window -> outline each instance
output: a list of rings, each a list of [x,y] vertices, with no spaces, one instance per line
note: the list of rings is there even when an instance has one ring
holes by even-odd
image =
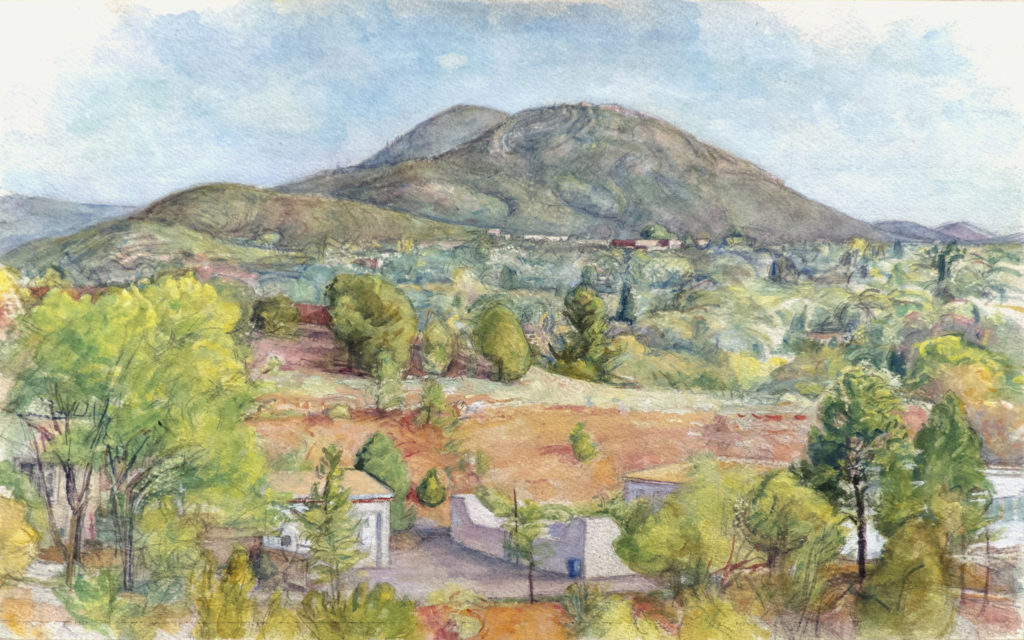
[[[289,548],[292,546],[292,537],[289,535],[281,535],[280,538],[280,544],[282,547]]]

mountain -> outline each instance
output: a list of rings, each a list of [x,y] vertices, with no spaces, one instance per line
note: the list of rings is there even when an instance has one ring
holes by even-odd
[[[948,223],[939,227],[936,229],[952,237],[957,240],[968,242],[985,242],[993,239],[993,234],[986,230],[978,226],[968,222],[962,222]]]
[[[890,239],[913,243],[947,243],[956,239],[952,236],[943,232],[914,222],[901,220],[877,222],[873,226],[877,229],[889,235]]]
[[[597,238],[637,237],[643,227],[658,222],[674,233],[717,238],[736,230],[766,242],[842,240],[857,236],[880,239],[884,236],[869,225],[800,195],[761,168],[706,143],[664,121],[616,106],[579,104],[530,109],[508,116],[487,130],[433,158],[415,154],[396,164],[383,164],[380,159],[357,166],[319,174],[278,188],[284,192],[314,194],[373,203],[437,220],[520,233],[572,235]],[[433,133],[445,126],[445,113],[420,126]],[[470,135],[461,129],[444,139],[451,141]],[[387,158],[405,158],[392,153]]]
[[[489,108],[467,105],[457,105],[435,115],[392,141],[380,151],[358,165],[359,168],[370,168],[401,163],[409,160],[430,158],[444,153],[479,136],[497,125],[508,117],[507,113]]]
[[[331,246],[393,244],[402,239],[420,241],[465,240],[475,235],[472,230],[412,216],[363,203],[308,196],[283,194],[266,189],[234,184],[214,184],[200,186],[165,197],[126,219],[104,222],[65,237],[37,240],[0,256],[0,262],[31,272],[55,265],[73,279],[86,283],[111,283],[133,281],[162,269],[221,262],[255,270],[284,268],[316,260]]]
[[[132,207],[109,205],[73,203],[54,199],[21,195],[0,191],[0,254],[18,246],[37,239],[65,235],[90,226],[101,221],[126,215],[132,211]]]

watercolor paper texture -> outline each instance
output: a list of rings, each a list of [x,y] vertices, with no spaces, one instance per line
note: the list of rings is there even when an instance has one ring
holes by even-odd
[[[545,0],[316,2],[0,1],[0,638],[523,638],[1020,638],[1024,603],[1024,255],[1024,2],[718,2]]]

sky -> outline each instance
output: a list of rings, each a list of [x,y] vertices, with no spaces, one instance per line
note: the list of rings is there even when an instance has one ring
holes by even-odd
[[[76,201],[139,205],[198,183],[224,181],[270,186],[362,160],[413,125],[454,104],[477,104],[511,112],[536,106],[573,102],[616,103],[660,117],[773,173],[799,192],[863,220],[909,219],[929,226],[963,219],[1002,233],[1024,228],[1024,2],[686,2],[655,0],[387,0],[350,2],[193,0],[1,0],[0,5],[0,190]]]

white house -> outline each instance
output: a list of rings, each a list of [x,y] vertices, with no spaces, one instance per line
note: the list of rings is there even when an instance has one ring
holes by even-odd
[[[365,472],[353,469],[345,469],[341,484],[350,492],[349,497],[354,513],[361,523],[358,532],[360,549],[367,555],[356,565],[366,567],[384,567],[390,564],[389,550],[390,538],[390,505],[394,493],[387,487]],[[270,482],[272,488],[295,496],[291,502],[290,512],[303,511],[310,500],[310,489],[318,480],[314,472],[280,472],[271,475]],[[276,535],[262,537],[264,548],[290,552],[300,555],[309,554],[309,543],[301,539],[299,523],[290,518]]]

